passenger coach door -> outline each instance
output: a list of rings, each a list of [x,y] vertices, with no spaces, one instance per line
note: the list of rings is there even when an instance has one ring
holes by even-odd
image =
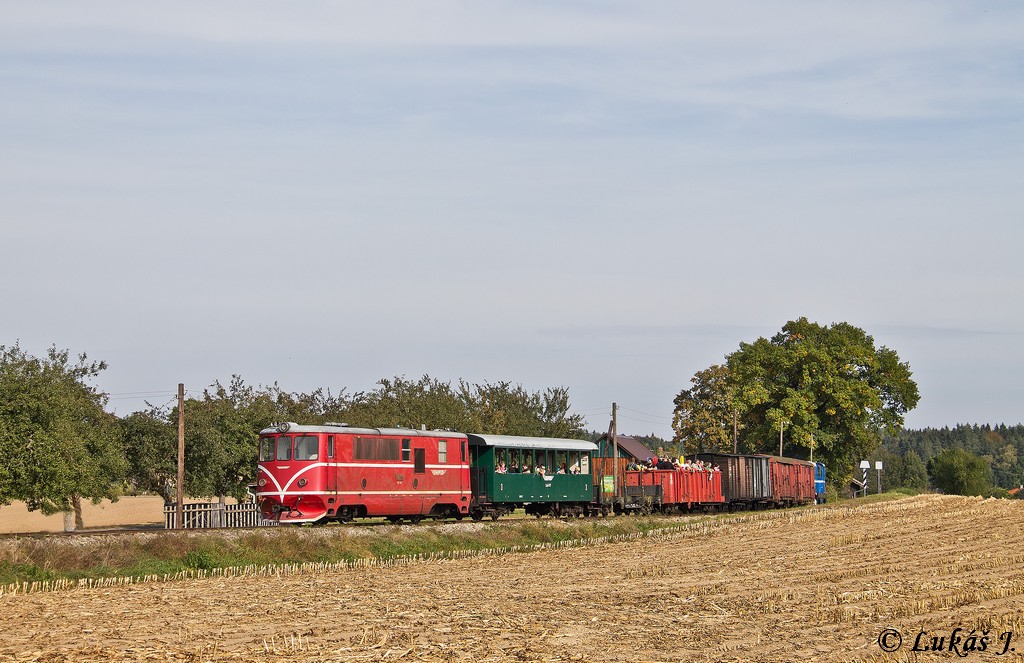
[[[479,467],[479,463],[480,447],[474,446],[469,447],[470,457],[470,485],[471,499],[474,499],[482,493],[483,479],[483,469]]]

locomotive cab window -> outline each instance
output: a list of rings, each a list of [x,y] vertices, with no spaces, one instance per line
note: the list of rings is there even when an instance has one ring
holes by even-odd
[[[438,463],[447,463],[447,440],[438,440]]]
[[[279,461],[287,461],[291,460],[291,448],[292,440],[291,436],[281,435],[276,439],[276,459]]]
[[[410,456],[411,452],[411,439],[406,438],[401,440],[401,444],[402,462],[410,462],[411,458]]]
[[[319,440],[317,436],[308,435],[306,436],[296,436],[294,447],[294,459],[297,461],[314,460],[318,460],[319,444]]]
[[[260,438],[260,449],[259,458],[260,462],[274,461],[274,454],[275,442],[273,438],[268,437]]]
[[[327,458],[335,458],[335,436],[329,435],[327,438]]]

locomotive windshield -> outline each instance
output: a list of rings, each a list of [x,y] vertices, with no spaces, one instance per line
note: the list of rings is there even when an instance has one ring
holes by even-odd
[[[261,462],[274,461],[274,451],[275,443],[273,438],[267,437],[260,438],[260,444],[259,461]]]
[[[282,435],[277,438],[276,449],[276,459],[279,461],[286,461],[291,460],[291,444],[292,440],[291,436]]]
[[[317,460],[319,456],[319,438],[314,435],[294,435],[294,455],[293,451],[293,436],[287,435],[261,437],[259,456],[260,462],[281,461],[288,461],[293,459],[297,461],[310,460]]]
[[[316,436],[296,436],[294,446],[294,459],[297,461],[310,460],[318,460],[319,441]]]

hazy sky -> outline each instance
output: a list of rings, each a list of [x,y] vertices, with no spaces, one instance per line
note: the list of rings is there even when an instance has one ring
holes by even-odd
[[[1018,2],[316,2],[33,2],[0,2],[0,262],[0,342],[40,355],[52,343],[110,363],[98,381],[119,414],[169,401],[180,381],[192,392],[237,373],[253,385],[277,382],[286,390],[365,390],[389,376],[519,382],[530,389],[564,385],[593,428],[605,430],[611,401],[621,404],[620,431],[669,435],[673,398],[696,372],[797,317],[859,325],[910,363],[923,398],[906,422],[911,427],[1024,421],[1024,5]]]

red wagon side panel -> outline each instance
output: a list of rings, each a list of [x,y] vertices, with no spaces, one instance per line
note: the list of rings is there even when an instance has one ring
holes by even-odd
[[[814,483],[814,464],[807,461],[789,458],[769,456],[770,479],[773,501],[782,504],[799,504],[813,501],[815,496]]]
[[[627,471],[625,475],[626,496],[649,496],[653,505],[670,508],[690,509],[695,506],[723,504],[725,500],[722,491],[721,472],[713,472],[679,469],[657,470]],[[660,487],[660,492],[650,489]]]

